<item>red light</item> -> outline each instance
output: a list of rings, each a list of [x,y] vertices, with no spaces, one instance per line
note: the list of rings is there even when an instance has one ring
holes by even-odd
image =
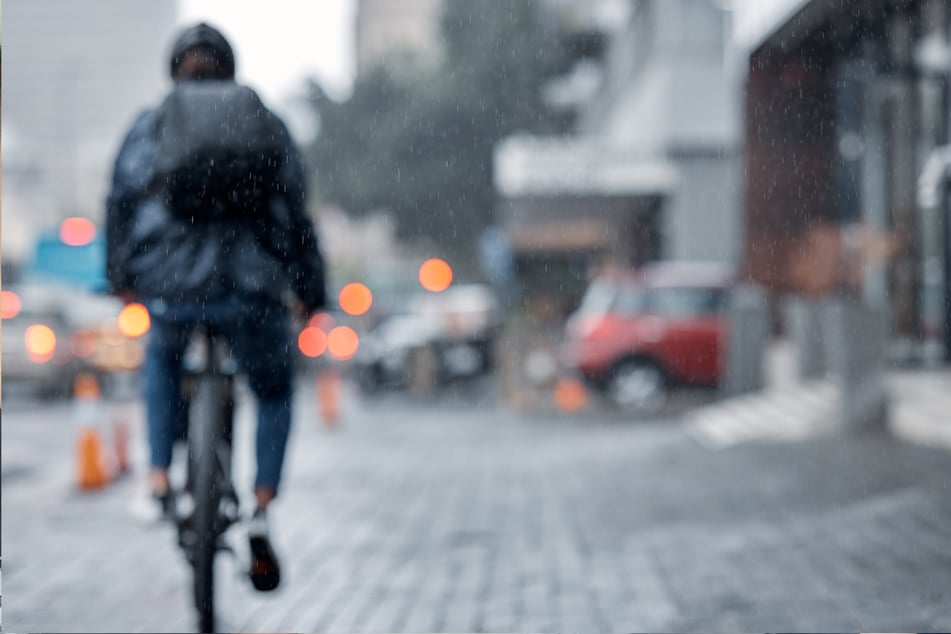
[[[302,330],[298,338],[298,345],[301,352],[306,356],[312,358],[316,358],[321,356],[326,352],[328,345],[328,338],[324,331],[315,327],[310,326]]]
[[[70,246],[84,246],[90,244],[94,239],[96,235],[96,228],[94,223],[90,219],[79,217],[71,217],[62,221],[59,231],[59,235],[62,242]]]
[[[20,299],[16,293],[12,291],[3,291],[0,295],[0,311],[2,319],[6,320],[15,318],[20,312],[22,308],[22,304]]]

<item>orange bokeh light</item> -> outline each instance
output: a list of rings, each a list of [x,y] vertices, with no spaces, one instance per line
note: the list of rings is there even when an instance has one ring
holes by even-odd
[[[336,359],[341,360],[347,360],[352,358],[356,353],[359,347],[359,337],[355,331],[348,327],[337,327],[332,330],[328,337],[328,346],[330,354]]]
[[[369,288],[363,284],[359,283],[351,283],[343,287],[338,296],[338,302],[342,310],[349,315],[356,316],[362,315],[369,311],[373,301],[373,297]]]
[[[443,260],[436,258],[428,260],[422,264],[419,270],[419,280],[423,288],[431,292],[440,292],[445,290],[451,285],[453,277],[453,271],[449,264]]]
[[[5,320],[15,318],[20,312],[22,308],[22,304],[20,298],[14,291],[3,291],[0,295],[0,317]]]
[[[79,217],[71,217],[62,221],[59,231],[59,235],[62,242],[70,246],[82,246],[90,244],[94,239],[96,235],[96,228],[94,223],[90,219]]]
[[[306,356],[312,358],[316,358],[321,356],[327,351],[328,343],[328,338],[325,332],[319,328],[312,326],[308,326],[301,331],[298,338],[298,345],[301,352]]]
[[[150,317],[146,308],[142,304],[132,303],[124,307],[120,313],[118,319],[119,330],[127,337],[139,337],[145,334],[150,328]]]
[[[52,329],[47,326],[40,324],[36,324],[27,328],[25,335],[25,343],[27,351],[34,362],[41,363],[50,360],[55,352],[56,344],[56,336]]]
[[[322,312],[311,317],[308,325],[311,327],[318,328],[326,332],[330,330],[334,327],[335,323],[333,316],[326,312]]]

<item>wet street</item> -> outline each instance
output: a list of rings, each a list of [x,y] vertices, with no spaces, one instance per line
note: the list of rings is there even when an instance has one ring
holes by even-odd
[[[363,403],[349,393],[339,425],[331,429],[319,420],[313,389],[300,389],[284,494],[272,513],[272,526],[285,571],[285,585],[273,596],[256,594],[229,558],[221,557],[219,598],[222,631],[443,632],[582,631],[936,631],[951,624],[951,466],[947,451],[906,445],[883,433],[851,438],[817,437],[785,442],[747,442],[716,450],[691,437],[680,418],[634,422],[612,415],[517,414],[478,399],[452,398],[420,405],[397,395]],[[74,488],[76,411],[69,403],[50,406],[6,398],[3,425],[3,626],[6,631],[184,632],[194,627],[187,569],[168,527],[144,525],[134,512],[142,489],[141,470],[98,493],[80,493]],[[104,422],[128,416],[133,424],[133,456],[139,465],[144,455],[139,405],[100,409]],[[247,448],[251,412],[244,407],[239,416],[239,451]],[[237,464],[240,483],[251,478],[246,455]],[[243,536],[234,530],[239,557],[245,557]]]

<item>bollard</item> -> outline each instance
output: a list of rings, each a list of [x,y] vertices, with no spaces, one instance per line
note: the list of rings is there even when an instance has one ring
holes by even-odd
[[[766,387],[765,359],[770,334],[769,329],[769,306],[767,298],[763,290],[754,284],[741,284],[734,289],[730,296],[727,308],[729,324],[723,344],[725,352],[725,390],[727,395],[736,396],[759,391]]]
[[[832,345],[830,351],[832,364],[840,389],[840,429],[846,433],[886,430],[889,418],[889,396],[885,379],[886,369],[885,346],[889,332],[886,312],[872,308],[853,298],[840,296],[830,303],[825,315]]]
[[[423,344],[412,349],[409,359],[409,392],[417,397],[429,397],[435,392],[438,376],[439,362],[435,348],[432,344]]]
[[[829,332],[823,327],[824,311],[828,310],[827,301],[801,296],[788,297],[784,306],[788,338],[792,341],[795,353],[797,378],[801,380],[815,380],[823,378],[829,369],[828,350],[830,343],[827,339]]]

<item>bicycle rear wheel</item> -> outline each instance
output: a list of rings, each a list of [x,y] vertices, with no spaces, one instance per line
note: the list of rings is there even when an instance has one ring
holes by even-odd
[[[218,549],[218,538],[221,532],[220,521],[220,510],[225,476],[221,459],[229,411],[227,404],[229,386],[227,378],[218,376],[203,376],[198,382],[192,398],[189,412],[191,460],[194,507],[193,525],[195,544],[193,559],[195,604],[198,612],[200,632],[215,632],[215,600],[214,560]]]

